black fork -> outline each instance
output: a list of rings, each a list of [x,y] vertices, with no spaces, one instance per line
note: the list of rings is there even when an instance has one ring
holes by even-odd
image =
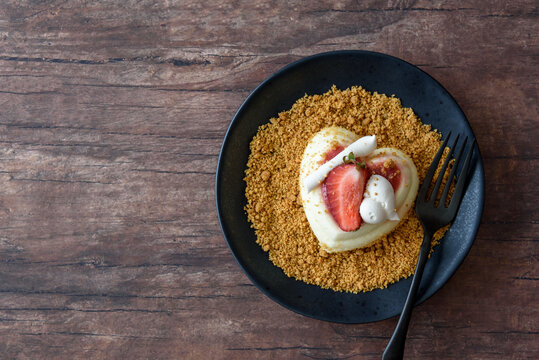
[[[403,359],[406,336],[413,306],[416,297],[426,261],[430,251],[433,234],[442,227],[450,223],[455,217],[464,194],[465,184],[469,171],[471,158],[476,140],[473,140],[461,170],[448,206],[445,206],[452,181],[468,140],[467,136],[457,155],[444,188],[437,205],[436,202],[443,178],[460,136],[458,134],[450,147],[450,151],[440,171],[432,192],[429,197],[429,190],[442,155],[452,133],[449,133],[438,151],[418,192],[415,209],[424,230],[424,238],[422,243],[416,268],[405,304],[397,325],[391,338],[382,356],[382,360]]]

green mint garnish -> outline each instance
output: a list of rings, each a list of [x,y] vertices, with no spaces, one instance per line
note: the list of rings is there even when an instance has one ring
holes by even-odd
[[[364,161],[359,162],[357,161],[353,152],[351,152],[347,155],[349,156],[343,156],[343,163],[348,164],[355,164],[358,171],[367,167]]]

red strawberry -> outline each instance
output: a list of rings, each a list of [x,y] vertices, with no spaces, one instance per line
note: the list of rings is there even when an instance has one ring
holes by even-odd
[[[361,218],[359,212],[360,205],[362,201],[364,190],[366,184],[368,173],[366,169],[358,170],[355,164],[344,164],[335,168],[329,173],[322,186],[322,195],[331,214],[339,226],[344,231],[355,231],[361,226]]]
[[[400,167],[395,161],[390,158],[386,158],[376,159],[376,158],[366,163],[366,165],[371,174],[375,174],[380,175],[384,177],[391,183],[395,192],[399,189],[402,182],[402,179]]]
[[[334,149],[328,151],[325,155],[324,163],[330,160],[344,150],[344,148],[343,146],[339,146]]]

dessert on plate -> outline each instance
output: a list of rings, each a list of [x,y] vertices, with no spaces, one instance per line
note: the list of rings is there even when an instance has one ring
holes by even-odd
[[[356,86],[341,91],[334,86],[324,94],[305,95],[290,108],[260,127],[250,143],[250,153],[245,174],[247,204],[245,209],[259,245],[269,255],[269,259],[287,275],[307,283],[338,291],[359,292],[383,287],[413,274],[423,236],[423,229],[412,208],[418,184],[423,180],[434,156],[441,144],[441,134],[422,123],[412,109],[403,107],[398,98],[370,92]],[[432,247],[440,240],[447,227],[435,234]]]
[[[309,223],[323,250],[330,252],[346,251],[366,246],[394,229],[409,210],[416,196],[419,182],[415,165],[408,155],[397,149],[388,147],[376,149],[376,135],[361,137],[341,127],[333,126],[323,129],[314,135],[308,143],[302,158],[299,179],[300,193],[304,210]]]

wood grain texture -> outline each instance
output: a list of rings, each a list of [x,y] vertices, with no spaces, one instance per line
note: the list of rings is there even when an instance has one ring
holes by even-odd
[[[221,140],[236,109],[255,86],[287,63],[314,53],[340,49],[361,49],[385,52],[416,64],[442,83],[462,106],[478,138],[486,169],[486,202],[481,228],[468,258],[447,285],[414,311],[405,356],[410,359],[539,359],[538,237],[539,229],[539,145],[538,92],[539,64],[539,8],[536,1],[325,1],[321,2],[251,1],[30,1],[3,0],[0,6],[0,354],[7,359],[72,358],[231,359],[379,359],[397,319],[366,325],[349,326],[316,321],[287,311],[261,294],[238,268],[220,232],[214,204],[214,177]]]

